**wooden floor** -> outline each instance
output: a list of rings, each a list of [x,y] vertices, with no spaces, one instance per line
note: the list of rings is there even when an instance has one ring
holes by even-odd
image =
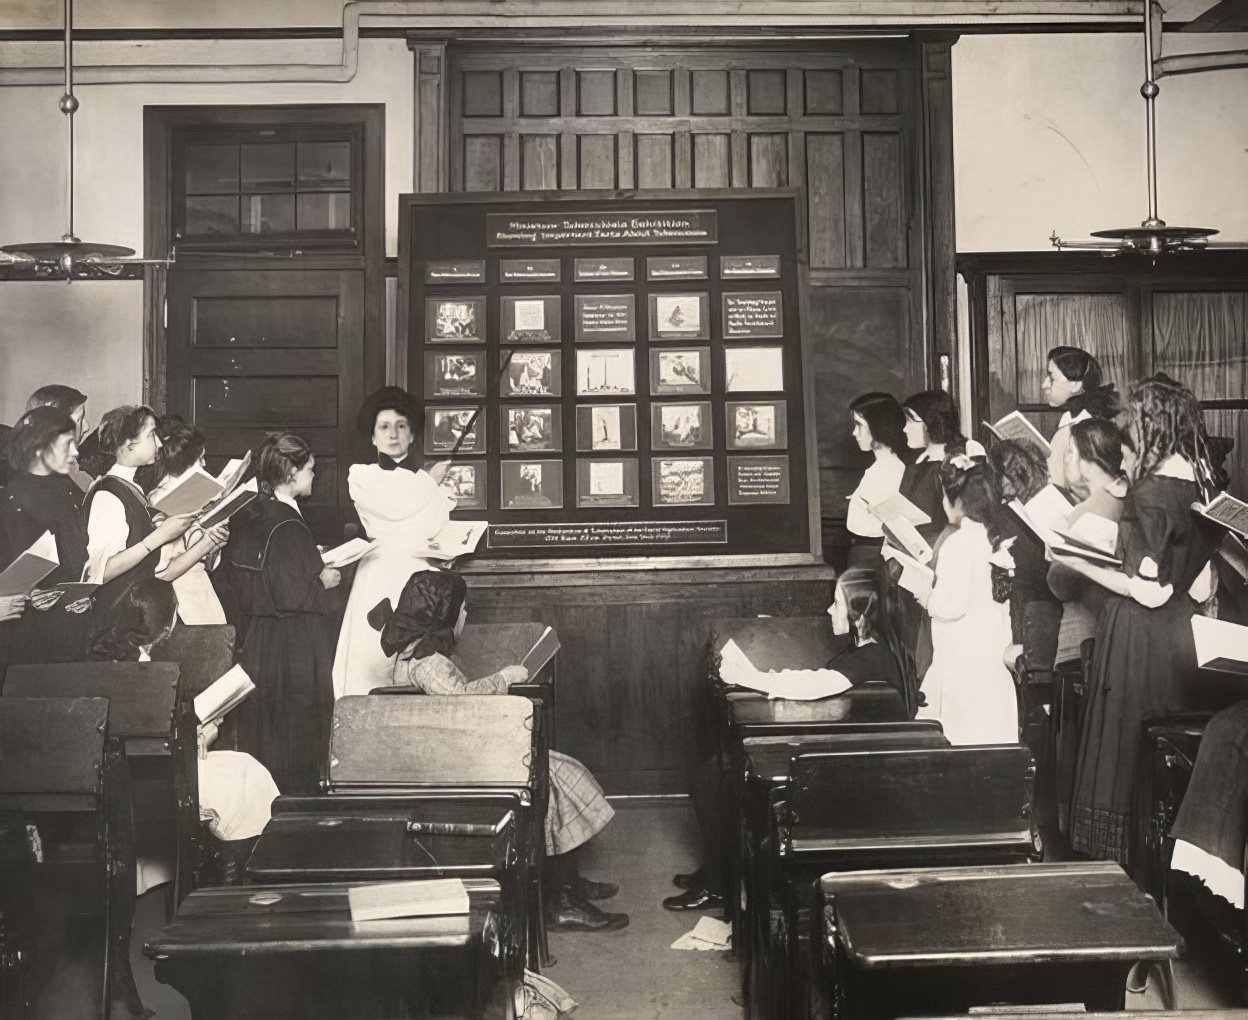
[[[673,951],[669,945],[696,922],[698,915],[679,915],[662,910],[660,900],[676,891],[670,883],[672,874],[695,866],[698,845],[693,814],[685,800],[616,801],[617,818],[591,845],[583,871],[590,877],[618,881],[622,890],[616,900],[602,904],[607,909],[628,911],[633,923],[622,932],[599,935],[551,934],[552,950],[558,962],[546,972],[580,1002],[577,1020],[737,1020],[743,1013],[735,999],[738,977],[736,965],[724,952]],[[153,981],[150,964],[141,956],[142,937],[160,925],[164,901],[157,891],[142,898],[136,921],[134,961],[138,983],[146,1005],[162,1020],[190,1020],[186,1003],[176,992]],[[1180,1007],[1189,1009],[1237,1006],[1233,981],[1195,949],[1176,969]],[[1160,1001],[1151,993],[1127,996],[1128,1009],[1159,1009]]]

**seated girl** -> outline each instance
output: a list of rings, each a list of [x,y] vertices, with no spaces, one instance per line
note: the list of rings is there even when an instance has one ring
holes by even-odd
[[[200,750],[198,771],[201,820],[206,821],[212,834],[222,840],[250,839],[258,836],[270,818],[270,804],[280,794],[267,769],[251,755],[232,751],[207,751],[217,736],[217,726],[199,726],[198,741]],[[152,578],[135,583],[110,610],[103,629],[94,636],[91,649],[92,658],[111,661],[151,662],[151,649],[169,636],[177,621],[177,598],[170,582]]]
[[[511,665],[485,677],[470,680],[450,658],[467,618],[466,601],[467,586],[461,575],[444,569],[413,572],[404,587],[396,609],[385,599],[368,614],[369,623],[381,633],[380,643],[383,653],[394,660],[394,679],[437,695],[506,694],[511,684],[524,682],[529,676],[523,666]],[[548,925],[557,930],[590,931],[618,930],[630,923],[627,914],[602,912],[588,900],[612,898],[619,889],[615,884],[589,881],[579,875],[572,853],[604,828],[615,815],[593,775],[578,760],[552,749],[550,753],[550,796],[545,822],[545,835],[547,870],[543,880],[552,892],[546,903]]]
[[[827,610],[835,636],[852,638],[848,645],[828,662],[826,668],[840,672],[855,686],[871,682],[887,683],[899,689],[907,700],[908,717],[914,718],[917,693],[912,687],[907,691],[894,642],[888,636],[877,591],[880,576],[874,569],[861,567],[847,569],[837,580],[833,602]],[[723,909],[725,890],[724,859],[735,836],[731,823],[733,808],[725,788],[723,763],[714,756],[695,766],[690,777],[690,796],[696,815],[703,846],[703,864],[693,872],[674,875],[673,883],[686,891],[663,899],[663,908],[674,911]]]
[[[258,836],[270,818],[270,805],[279,793],[267,771],[252,756],[228,751],[204,753],[216,735],[214,731],[199,734],[200,752],[198,767],[200,816],[219,839],[239,840]],[[151,649],[170,635],[177,620],[177,599],[171,583],[151,577],[134,582],[107,610],[101,629],[91,638],[90,655],[95,660],[151,662]],[[129,964],[127,923],[127,948],[115,956],[121,963],[110,970],[110,1016],[138,1018],[153,1015],[143,1007]],[[172,879],[170,863],[139,857],[136,862],[137,894]]]

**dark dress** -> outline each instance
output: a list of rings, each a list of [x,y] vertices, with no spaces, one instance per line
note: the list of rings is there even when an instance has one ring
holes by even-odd
[[[1158,582],[1173,585],[1173,594],[1161,608],[1149,609],[1129,597],[1109,594],[1098,626],[1076,769],[1071,840],[1073,849],[1094,857],[1128,863],[1132,811],[1142,722],[1146,718],[1184,709],[1198,668],[1190,622],[1197,608],[1188,590],[1215,551],[1216,535],[1190,508],[1200,495],[1193,481],[1153,476],[1136,483],[1128,493],[1120,526],[1118,553],[1129,576],[1138,576],[1142,560],[1148,556],[1158,565]]]
[[[0,544],[7,554],[5,565],[33,544],[46,531],[51,532],[56,541],[59,566],[36,587],[45,591],[62,583],[79,581],[87,558],[87,533],[82,515],[83,493],[68,476],[57,474],[38,476],[23,470],[14,470],[0,496]],[[60,605],[41,612],[29,604],[19,620],[1,625],[7,632],[10,647],[3,653],[9,662],[65,661],[83,657],[91,615],[66,613]]]
[[[268,768],[281,792],[288,795],[316,794],[328,747],[333,705],[332,664],[342,602],[337,590],[327,592],[318,578],[324,565],[311,532],[295,509],[268,495],[256,500],[256,512],[236,527],[226,548],[226,558],[234,571],[240,610],[247,623],[239,660],[255,684],[257,691],[238,708],[239,749],[249,752]]]

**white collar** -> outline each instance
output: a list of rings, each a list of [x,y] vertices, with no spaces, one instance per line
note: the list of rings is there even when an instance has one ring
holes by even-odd
[[[274,498],[279,501],[293,508],[302,519],[302,514],[297,502],[294,498],[284,494],[274,492]]]
[[[107,474],[119,478],[132,484],[134,484],[138,466],[127,466],[115,463],[109,468]]]
[[[139,651],[139,656],[137,661],[142,662],[152,662],[151,658],[150,651],[141,648]]]
[[[1056,428],[1060,429],[1068,427],[1074,424],[1091,418],[1092,417],[1089,411],[1085,409],[1073,416],[1069,411],[1064,412]]]
[[[1171,455],[1153,471],[1153,476],[1163,477],[1192,482],[1196,481],[1193,467],[1190,462],[1179,454],[1175,453]]]

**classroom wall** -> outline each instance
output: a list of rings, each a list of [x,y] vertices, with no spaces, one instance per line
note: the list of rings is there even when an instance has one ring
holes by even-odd
[[[1142,34],[1134,32],[1108,35],[990,35],[962,37],[954,47],[952,64],[957,247],[959,251],[1047,250],[1053,229],[1066,239],[1084,239],[1094,229],[1139,225],[1147,213],[1145,162],[1145,104],[1138,91],[1144,75]],[[1218,227],[1224,240],[1248,240],[1248,69],[1162,79],[1158,108],[1160,217],[1171,224]],[[1164,54],[1248,47],[1248,35],[1170,33],[1164,35]]]
[[[143,109],[145,105],[384,103],[386,107],[386,246],[389,256],[397,253],[397,194],[412,190],[412,60],[404,39],[362,39],[359,74],[346,84],[164,84],[85,86],[75,89],[82,105],[76,118],[75,233],[86,240],[127,245],[143,251]],[[139,400],[142,390],[143,288],[142,281],[0,282],[0,422],[10,423],[19,415],[32,388],[53,381],[73,384],[89,394],[93,419],[112,406]],[[0,87],[0,231],[4,243],[59,238],[64,231],[64,134],[57,104],[60,87]],[[150,60],[229,63],[291,59],[324,60],[335,47],[331,40],[294,43],[174,43],[142,48]],[[0,63],[54,63],[59,59],[57,46],[23,47],[0,43]],[[100,59],[100,46],[75,46],[75,60]]]
[[[1050,229],[1077,238],[1096,228],[1137,223],[1144,215],[1142,64],[1139,32],[1108,35],[991,35],[963,37],[953,49],[954,123],[958,250],[1047,249]],[[82,86],[78,128],[76,230],[82,238],[143,247],[142,115],[143,105],[350,102],[382,102],[387,107],[386,253],[397,253],[397,195],[412,188],[412,61],[404,40],[364,39],[356,80],[345,84],[220,85],[188,84]],[[0,422],[14,421],[32,387],[50,381],[67,381],[91,394],[93,414],[140,396],[142,384],[143,284],[137,282],[0,283]],[[1162,214],[1169,222],[1218,225],[1227,239],[1248,239],[1248,70],[1165,80],[1159,107]],[[0,88],[0,238],[5,242],[59,237],[63,230],[63,134],[56,104],[59,88]],[[129,59],[217,63],[331,59],[338,45],[330,39],[292,42],[169,42],[129,47]],[[59,45],[0,43],[0,64],[56,64]],[[1166,52],[1248,45],[1244,35],[1186,36],[1168,34]],[[75,57],[85,63],[107,59],[106,44],[78,44]]]

